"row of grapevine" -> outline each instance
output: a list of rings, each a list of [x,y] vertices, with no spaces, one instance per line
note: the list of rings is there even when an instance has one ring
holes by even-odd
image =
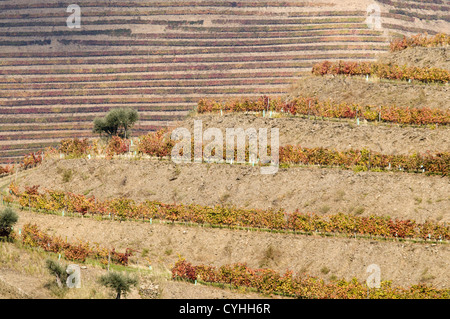
[[[2,176],[11,174],[14,170],[14,165],[7,165],[5,166],[0,166],[0,177]]]
[[[396,32],[400,32],[401,34],[408,33],[426,33],[431,35],[435,35],[440,33],[439,32],[432,29],[417,27],[412,26],[403,24],[387,23],[383,22],[382,24],[382,28],[385,29],[393,30]]]
[[[376,36],[380,36],[383,34],[379,31],[369,30],[335,29],[337,30],[317,30],[295,31],[282,31],[260,32],[222,32],[213,34],[203,33],[179,33],[173,32],[164,34],[152,33],[138,33],[134,35],[138,38],[152,38],[175,39],[226,39],[249,38],[285,38],[306,37],[346,35]]]
[[[163,10],[158,9],[148,10],[133,10],[129,11],[125,10],[118,11],[116,10],[90,11],[85,12],[83,15],[87,17],[112,16],[132,16],[130,17],[138,16],[142,17],[149,16],[160,16],[169,15],[173,16],[180,15],[216,15],[223,16],[227,15],[232,16],[249,16],[292,17],[328,17],[345,16],[343,17],[357,16],[361,17],[366,15],[366,11],[304,11],[300,12],[296,11],[284,12],[279,12],[273,11],[269,12],[256,10],[236,10],[224,9],[220,7],[216,8],[209,8],[205,9],[197,7],[182,9],[172,9],[174,8]],[[26,13],[28,14],[8,12],[0,15],[0,19],[14,19],[37,18],[57,18],[66,17],[66,14],[59,12]],[[109,9],[115,6],[112,2],[107,8]]]
[[[304,12],[306,11],[298,12],[290,12],[288,13],[289,17],[310,17],[331,16],[365,16],[367,12],[363,11],[330,11],[320,10],[322,11]]]
[[[50,117],[49,116],[43,124],[42,120],[41,115],[37,116],[23,117],[16,117],[0,118],[0,123],[5,126],[12,127],[14,130],[20,126],[15,124],[32,124],[39,125],[44,128],[49,127],[47,126],[53,127],[49,124],[57,125],[57,123],[64,125],[71,125],[67,123],[75,123],[80,124],[83,122],[88,122],[92,125],[92,121],[98,116],[95,114],[88,114],[90,113],[82,114],[78,113],[78,115],[64,115],[68,112],[61,112],[61,115]],[[184,119],[187,112],[181,112],[165,113],[158,114],[155,112],[148,113],[142,112],[139,115],[140,120],[147,121],[167,121],[180,120]],[[46,110],[40,110],[44,112],[40,114],[45,114],[45,111]],[[0,129],[1,130],[5,130],[3,126]],[[141,126],[143,124],[137,124],[137,126]],[[2,150],[2,146],[0,146],[0,150]]]
[[[149,17],[169,15],[173,16],[182,15],[217,15],[224,16],[222,15],[241,16],[259,16],[263,15],[268,16],[285,16],[290,13],[278,12],[272,12],[264,13],[260,11],[248,10],[243,11],[241,10],[233,10],[218,8],[209,8],[205,9],[201,8],[172,9],[162,10],[130,10],[132,11],[123,10],[119,11],[115,10],[109,10],[111,7],[111,3],[107,8],[101,11],[86,11],[82,16],[89,17]],[[58,12],[53,12],[31,13],[26,14],[20,13],[12,13],[12,12],[0,15],[0,19],[5,19],[46,18],[62,18],[68,16],[62,11]],[[328,12],[334,16],[348,16],[343,12]],[[314,15],[313,11],[308,13]],[[351,15],[361,15],[359,14],[348,14]]]
[[[71,35],[71,31],[50,31],[46,32],[42,31],[0,31],[0,36],[3,37],[40,37],[38,38],[47,37],[66,36]],[[111,30],[82,30],[77,33],[77,35],[84,36],[109,35],[107,36],[131,36],[131,29],[113,29]]]
[[[23,245],[31,247],[39,247],[48,252],[58,253],[64,256],[66,259],[79,262],[84,262],[88,258],[99,260],[102,264],[106,265],[110,262],[116,264],[127,265],[129,258],[132,254],[132,250],[127,248],[125,253],[119,253],[114,248],[110,249],[101,247],[97,244],[92,245],[88,242],[79,240],[77,243],[70,243],[58,236],[52,236],[39,229],[37,225],[26,224],[21,231],[21,235],[16,234],[13,236],[23,244]]]
[[[234,288],[240,288],[244,287],[254,289],[258,292],[266,294],[274,294],[304,299],[364,299],[368,298],[375,299],[450,299],[450,289],[438,289],[423,284],[415,285],[407,288],[393,287],[390,281],[383,281],[379,289],[368,288],[368,286],[354,278],[350,282],[342,279],[326,283],[323,279],[311,276],[304,273],[295,275],[292,271],[287,271],[283,274],[270,269],[252,269],[245,264],[239,263],[217,267],[206,265],[193,265],[180,257],[171,270],[173,280],[199,281],[204,283],[223,284],[229,285]]]
[[[450,21],[450,15],[445,15],[445,13],[440,13],[436,14],[432,13],[428,14],[419,13],[414,11],[410,11],[402,9],[390,9],[389,12],[390,12],[394,15],[399,16],[409,17],[413,22],[415,18],[423,20],[444,20],[448,22]]]
[[[184,106],[179,103],[194,103],[198,101],[198,97],[184,96],[171,96],[159,97],[116,97],[94,98],[48,99],[36,99],[14,100],[8,100],[0,101],[0,106],[1,114],[29,114],[52,113],[56,112],[55,109],[59,111],[59,107],[35,108],[13,108],[11,107],[25,106],[48,105],[77,105],[69,108],[60,108],[64,112],[77,112],[77,108],[81,109],[85,112],[99,112],[95,110],[107,111],[110,107],[105,108],[99,105],[106,104],[116,104],[124,107],[135,104],[146,104],[147,106],[141,108],[142,110],[153,111],[184,111],[192,108]],[[96,105],[94,106],[84,107],[78,106],[79,105]],[[148,107],[155,104],[155,107]]]
[[[311,72],[315,75],[358,75],[365,75],[376,76],[380,78],[395,80],[415,80],[428,83],[429,82],[435,82],[446,83],[450,81],[450,71],[445,69],[421,67],[409,66],[405,65],[401,66],[376,62],[356,62],[340,61],[336,62],[324,61],[325,62],[315,64]]]
[[[0,156],[3,157],[18,157],[22,159],[23,159],[24,155],[23,157],[24,152],[33,153],[37,153],[41,151],[45,147],[38,148],[34,148],[30,146],[24,146],[22,145],[20,149],[15,149],[4,151],[0,151]],[[53,144],[49,143],[47,147],[54,146],[56,146],[56,143]]]
[[[259,62],[237,63],[217,63],[213,64],[177,65],[144,66],[115,68],[116,67],[102,68],[92,67],[94,68],[60,69],[47,68],[43,69],[0,69],[0,75],[35,75],[39,74],[43,75],[50,74],[106,74],[129,73],[152,72],[194,71],[230,70],[234,69],[239,70],[264,69],[297,68],[310,68],[313,64],[313,62],[280,62]]]
[[[413,22],[415,21],[414,17],[411,17],[407,15],[402,14],[399,12],[394,11],[396,10],[389,10],[389,12],[383,12],[380,14],[382,18],[383,17],[390,18],[400,20],[411,22]]]
[[[390,51],[393,52],[400,51],[410,47],[432,47],[445,46],[450,44],[450,36],[444,33],[440,33],[430,37],[426,34],[419,34],[409,37],[404,36],[403,38],[399,39],[394,39],[390,44]]]
[[[299,24],[303,25],[316,24],[343,23],[362,23],[365,21],[365,17],[351,17],[339,18],[330,17],[326,18],[322,18],[310,19],[306,18],[292,19],[280,19],[266,20],[246,19],[239,20],[227,19],[222,19],[212,20],[213,23],[218,24],[227,24],[238,23],[244,25],[248,24],[251,25],[258,24],[262,25],[269,24],[277,24],[281,23],[286,24]],[[82,25],[89,26],[112,25],[160,25],[164,26],[195,25],[203,25],[204,20],[177,20],[155,19],[126,18],[113,18],[107,19],[103,18],[94,20],[92,19],[86,20]],[[30,20],[26,22],[22,20],[11,22],[1,22],[0,27],[6,28],[31,27],[64,27],[66,24],[66,19],[61,18],[57,20],[50,20],[44,21],[34,20]],[[281,21],[278,23],[274,23],[277,21]]]
[[[175,55],[179,56],[195,54],[204,54],[227,53],[234,54],[249,53],[275,52],[273,47],[226,47],[184,48],[180,48],[176,47],[171,49],[155,49],[151,51],[139,49],[133,50],[118,50],[98,51],[90,49],[86,49],[86,51],[65,53],[66,52],[50,52],[46,53],[32,52],[34,53],[20,52],[14,53],[0,52],[0,57],[5,58],[36,58],[69,57],[117,56],[130,56],[141,55],[145,56],[170,55]],[[343,50],[347,51],[354,50],[383,51],[387,50],[390,46],[383,44],[335,44],[313,45],[306,45],[302,44],[296,45],[277,47],[275,49],[276,52],[289,52],[301,50],[306,51],[330,51]]]
[[[447,125],[450,124],[450,111],[427,107],[417,108],[390,106],[375,106],[344,103],[346,102],[339,103],[332,100],[322,101],[314,97],[305,97],[301,96],[288,100],[278,97],[271,97],[264,96],[256,98],[250,98],[230,99],[223,101],[211,99],[202,99],[198,102],[197,113],[218,112],[253,112],[272,111],[295,115],[303,115],[330,118],[358,118],[370,121],[379,121],[392,123],[422,125],[433,124]]]
[[[418,2],[420,3],[415,3],[412,1],[407,1],[405,4],[405,1],[385,0],[376,0],[384,4],[385,4],[398,8],[410,9],[408,10],[414,9],[435,11],[441,11],[446,12],[450,11],[450,6],[442,4],[434,4],[424,3]]]
[[[286,25],[293,24],[297,25],[302,24],[339,23],[363,23],[367,17],[362,16],[358,17],[352,17],[338,18],[334,17],[316,18],[310,19],[306,18],[273,19],[269,20],[265,19],[212,19],[211,22],[215,24],[223,24],[227,25],[229,24],[252,25],[260,25],[281,24]]]
[[[57,76],[35,77],[30,77],[24,78],[20,84],[18,84],[12,77],[7,77],[0,79],[1,86],[5,89],[9,87],[14,88],[14,85],[34,85],[43,85],[57,82],[60,83],[69,83],[74,85],[78,82],[86,83],[87,82],[104,82],[103,85],[107,86],[111,83],[116,81],[121,82],[133,82],[146,81],[140,83],[146,83],[153,82],[148,85],[156,85],[159,81],[163,81],[167,82],[172,81],[188,82],[194,80],[208,82],[223,80],[239,79],[243,80],[247,78],[260,79],[295,78],[298,72],[292,71],[275,71],[271,72],[263,71],[255,71],[249,70],[249,72],[244,73],[186,73],[156,74],[132,74],[98,75],[72,76]]]
[[[166,220],[172,222],[186,222],[198,224],[217,225],[232,227],[254,228],[276,230],[284,230],[305,233],[317,232],[346,234],[351,236],[356,234],[382,237],[387,238],[403,238],[431,240],[450,240],[450,226],[430,221],[419,223],[413,220],[405,220],[393,219],[389,217],[372,215],[367,217],[339,213],[335,214],[319,215],[312,213],[302,213],[298,211],[288,213],[281,209],[277,211],[271,210],[248,209],[217,205],[213,207],[192,204],[188,205],[180,204],[166,204],[156,201],[148,201],[137,203],[132,199],[123,197],[100,201],[93,196],[86,196],[68,192],[49,190],[39,192],[39,186],[27,187],[21,192],[17,185],[11,183],[9,187],[10,195],[4,197],[4,201],[11,202],[16,201],[23,207],[27,207],[42,211],[59,211],[64,210],[68,213],[89,214],[125,220],[148,220],[153,219]]]
[[[322,2],[318,2],[274,1],[237,1],[233,2],[227,1],[216,1],[208,0],[206,1],[162,1],[156,2],[122,1],[116,1],[112,2],[108,1],[79,1],[80,5],[87,8],[89,7],[114,8],[128,8],[165,7],[169,8],[184,7],[190,8],[195,7],[222,7],[245,8],[285,7],[320,7],[329,6],[331,3]],[[28,3],[24,4],[20,3],[12,5],[10,4],[4,4],[0,5],[0,10],[12,10],[34,8],[32,9],[55,8],[66,8],[67,6],[63,2],[47,2],[43,3]]]
[[[37,143],[31,143],[28,145],[29,147],[38,148],[39,150],[43,150],[45,148],[51,146],[55,146],[59,144],[59,142],[41,142]],[[1,145],[0,146],[0,151],[15,150],[24,148],[22,144],[3,144]]]
[[[16,141],[18,138],[26,140],[54,139],[58,139],[71,137],[76,136],[80,138],[87,137],[92,137],[96,136],[89,130],[86,131],[78,131],[74,132],[68,131],[46,132],[34,132],[36,133],[31,132],[27,133],[5,134],[0,135],[0,141]]]
[[[67,138],[94,138],[98,136],[92,132],[92,128],[76,130],[75,128],[72,130],[43,130],[39,132],[34,132],[27,127],[26,133],[18,131],[13,131],[7,134],[0,135],[0,141],[15,141],[19,139],[26,140],[62,139]],[[161,129],[166,126],[166,122],[162,121],[163,122],[152,124],[135,126],[133,133],[138,135],[147,133],[150,131],[155,131]],[[27,144],[22,144],[23,147]]]
[[[263,88],[254,86],[246,87],[239,86],[223,87],[204,87],[200,88],[196,87],[180,88],[165,87],[159,88],[117,88],[77,90],[59,90],[55,89],[49,90],[40,90],[30,91],[16,90],[12,91],[4,90],[0,92],[0,98],[25,98],[44,97],[48,98],[53,97],[78,96],[106,96],[119,95],[125,97],[128,95],[165,95],[170,94],[181,95],[200,94],[205,95],[218,94],[235,95],[258,94],[260,93],[262,89],[269,94],[282,94],[288,92],[288,88],[286,85],[280,86],[276,86],[273,84],[267,87],[266,88],[263,83]]]
[[[252,46],[264,46],[306,44],[333,42],[376,42],[384,44],[386,40],[384,37],[378,36],[323,36],[321,37],[309,37],[287,38],[259,39],[250,39],[246,40],[240,39],[225,39],[221,40],[211,39],[210,41],[204,40],[198,40],[194,41],[184,40],[128,40],[76,40],[62,39],[58,42],[67,45],[100,46],[161,46],[184,47],[217,47]]]
[[[30,60],[16,60],[0,61],[0,66],[22,66],[45,65],[72,65],[95,64],[136,64],[167,63],[210,63],[233,62],[251,62],[264,61],[309,60],[334,59],[348,59],[352,58],[361,59],[369,58],[374,59],[374,53],[334,53],[326,54],[320,53],[318,54],[301,54],[303,55],[294,54],[267,56],[243,57],[237,56],[197,57],[193,56],[185,57],[164,57],[152,58],[138,57],[116,58],[80,58],[60,59]]]
[[[284,31],[259,33],[239,32],[223,32],[214,34],[196,33],[167,33],[163,34],[159,33],[137,33],[133,34],[133,38],[142,39],[150,38],[155,39],[223,39],[246,38],[283,38],[306,37],[323,36],[348,35],[379,36],[383,34],[379,31],[369,30],[334,29],[336,30],[320,30],[316,31],[312,30],[300,31]],[[0,33],[0,37],[47,37],[66,36],[70,35],[70,31],[50,31],[46,32],[40,31],[5,31]],[[116,30],[95,30],[81,31],[76,35],[81,36],[91,36],[103,34],[111,36],[131,36],[125,31]]]
[[[229,26],[199,26],[177,25],[167,26],[168,30],[177,30],[187,32],[206,32],[211,33],[232,32],[236,33],[243,32],[272,32],[295,31],[311,31],[316,30],[320,31],[333,30],[367,30],[367,24],[363,23],[323,23],[319,24],[315,24],[305,25],[307,24],[297,25],[292,24],[288,25],[278,25],[274,24],[270,25],[261,25]]]
[[[61,83],[28,83],[26,84],[22,83],[18,84],[14,83],[6,84],[0,84],[0,90],[37,90],[74,89],[78,90],[97,89],[107,89],[118,88],[122,89],[135,88],[146,88],[150,87],[154,88],[163,87],[176,87],[180,88],[201,87],[232,86],[255,85],[276,84],[288,84],[292,83],[292,78],[275,78],[249,79],[246,78],[242,79],[226,79],[202,81],[189,80],[183,81],[161,81],[156,82],[144,81],[129,81],[124,83],[120,82],[94,83],[85,82],[75,83],[69,83],[65,82]]]
[[[49,131],[88,131],[92,130],[92,120],[84,123],[68,123],[46,124],[39,124],[30,126],[26,124],[22,125],[4,125],[0,126],[0,132],[23,132],[27,130],[38,132]],[[141,124],[135,126],[135,131],[142,132],[147,132],[152,130],[159,125],[155,124]],[[161,121],[160,126],[165,125],[168,120],[174,120],[174,117],[170,117],[152,121]]]

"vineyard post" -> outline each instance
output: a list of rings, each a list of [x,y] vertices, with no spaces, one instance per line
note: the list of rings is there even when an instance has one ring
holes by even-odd
[[[310,112],[311,102],[309,99],[308,104],[308,121],[310,117]]]

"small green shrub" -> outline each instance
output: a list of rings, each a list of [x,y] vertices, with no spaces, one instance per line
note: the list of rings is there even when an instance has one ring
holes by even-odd
[[[99,280],[100,284],[106,287],[113,289],[117,294],[116,299],[120,299],[123,294],[125,297],[127,293],[130,292],[132,286],[138,286],[138,279],[130,277],[124,274],[116,272],[109,272],[108,274],[101,276]]]
[[[16,212],[9,207],[6,207],[0,214],[0,237],[9,237],[12,231],[12,228],[14,224],[18,221],[18,216]]]
[[[67,281],[68,275],[64,267],[60,264],[50,259],[46,259],[46,267],[50,274],[56,278],[56,282],[59,288],[63,288],[64,287],[63,283]]]
[[[70,181],[72,177],[73,173],[72,170],[68,169],[64,171],[63,174],[62,178],[64,183],[66,183]]]

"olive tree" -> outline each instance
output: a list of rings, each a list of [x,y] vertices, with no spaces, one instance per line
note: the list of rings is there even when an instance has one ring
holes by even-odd
[[[12,228],[14,224],[18,221],[18,216],[16,212],[9,207],[6,207],[0,214],[0,237],[9,237],[10,233],[12,232]]]
[[[116,108],[110,110],[104,118],[95,118],[94,123],[93,132],[101,135],[106,135],[108,138],[114,136],[118,136],[122,138],[128,138],[132,127],[139,120],[139,115],[137,111],[133,109],[129,108]]]

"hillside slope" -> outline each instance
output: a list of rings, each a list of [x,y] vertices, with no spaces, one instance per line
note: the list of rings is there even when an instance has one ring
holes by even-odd
[[[407,2],[416,5],[410,10],[400,1],[376,2],[381,6],[382,30],[371,30],[366,23],[367,7],[372,1],[339,1],[335,0],[288,2],[279,0],[263,1],[167,1],[163,2],[121,1],[80,1],[82,21],[80,29],[69,29],[66,24],[69,1],[51,0],[44,3],[40,1],[7,0],[0,3],[0,122],[3,128],[0,137],[0,162],[17,161],[23,154],[51,144],[64,137],[92,137],[91,127],[93,118],[102,115],[112,107],[129,106],[139,110],[141,117],[134,134],[140,134],[166,126],[173,121],[182,119],[202,96],[221,97],[268,94],[278,95],[287,93],[290,85],[316,62],[324,60],[374,60],[377,53],[386,52],[392,31],[404,34],[427,31],[431,34],[448,30],[450,24],[440,15],[428,15],[416,17],[411,12],[445,12],[446,5],[438,4],[436,8],[417,0]],[[393,12],[397,7],[405,12]]]
[[[124,196],[138,201],[155,200],[165,203],[175,203],[209,205],[229,204],[238,207],[265,209],[284,209],[290,212],[297,210],[324,214],[341,212],[366,216],[373,214],[380,216],[388,215],[394,218],[411,219],[423,222],[429,219],[441,222],[450,222],[448,210],[450,206],[449,181],[448,177],[428,176],[422,174],[374,172],[365,172],[355,173],[350,170],[311,167],[280,169],[276,175],[261,175],[258,167],[239,165],[217,164],[189,164],[177,165],[170,161],[146,160],[134,160],[74,159],[72,160],[49,160],[37,168],[25,172],[22,178],[19,174],[17,184],[22,187],[26,186],[41,185],[42,189],[60,190],[93,196],[100,199],[116,198]],[[4,177],[0,187],[7,187],[12,177]],[[63,178],[67,171],[72,171],[70,180]]]

